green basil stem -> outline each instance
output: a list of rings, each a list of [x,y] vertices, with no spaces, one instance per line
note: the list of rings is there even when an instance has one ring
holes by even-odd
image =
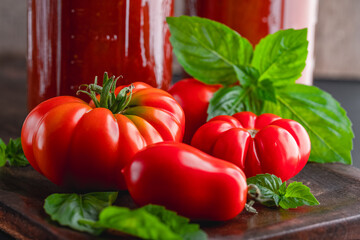
[[[269,200],[270,199],[266,199],[262,198],[261,189],[260,191],[259,187],[254,184],[249,184],[248,187],[248,194],[254,199],[258,202],[263,203]],[[253,189],[255,190],[255,194],[250,191]]]
[[[106,108],[110,110],[114,114],[122,113],[126,109],[130,102],[132,97],[132,93],[134,88],[133,83],[128,87],[122,89],[117,96],[115,95],[116,83],[120,77],[116,78],[112,75],[111,79],[106,71],[103,78],[103,86],[99,86],[97,83],[97,76],[95,79],[94,83],[89,85],[85,84],[81,85],[77,91],[77,95],[83,93],[89,96],[93,101],[96,108]],[[97,95],[99,95],[101,99],[97,100]],[[81,89],[85,86],[85,90]]]

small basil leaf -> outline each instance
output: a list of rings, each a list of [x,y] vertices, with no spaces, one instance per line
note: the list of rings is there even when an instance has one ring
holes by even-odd
[[[216,116],[221,115],[232,115],[239,112],[246,111],[250,111],[258,115],[263,111],[264,101],[271,98],[275,95],[275,91],[271,84],[269,85],[262,85],[258,86],[254,85],[247,87],[240,86],[224,87],[219,90],[214,94],[209,103],[208,112],[208,120]],[[265,81],[264,81],[265,84],[270,83]]]
[[[174,52],[179,62],[183,67],[187,73],[199,80],[208,84],[218,84],[229,85],[237,82],[237,77],[233,67],[236,66],[244,66],[250,64],[252,58],[253,50],[252,46],[247,39],[241,37],[237,32],[222,24],[208,19],[196,17],[183,16],[179,17],[170,17],[166,19],[169,26],[171,34],[170,40],[172,44]]]
[[[240,86],[235,86],[233,87],[226,87],[222,88],[215,93],[211,99],[209,104],[208,113],[208,120],[216,116],[221,115],[232,115],[238,112],[245,111],[245,106],[243,101],[244,101],[246,97],[250,92],[249,88],[245,89]]]
[[[256,89],[256,95],[258,99],[263,100],[267,100],[275,103],[277,102],[276,97],[276,93],[275,89],[273,85],[273,82],[267,79],[266,80],[260,81]]]
[[[2,139],[0,139],[0,167],[4,166],[6,163],[6,144],[4,143]]]
[[[298,30],[290,29],[282,30],[263,38],[255,48],[254,55],[252,62],[252,66],[259,70],[261,77],[258,79],[261,81],[269,78],[277,86],[293,83],[300,77],[305,65],[306,58],[308,53],[307,49],[308,45],[307,36],[307,29]]]
[[[6,147],[6,145],[1,139],[0,146],[0,166],[4,166],[7,163],[9,166],[14,167],[23,167],[29,165],[29,163],[24,154],[21,143],[21,138],[16,138],[18,139],[10,139],[8,144]]]
[[[260,76],[259,71],[256,69],[252,67],[248,66],[242,67],[244,66],[234,66],[234,69],[237,75],[237,77],[240,83],[243,87],[246,87],[252,85],[256,85]]]
[[[306,186],[299,182],[293,182],[288,185],[285,195],[282,198],[279,204],[283,209],[295,208],[299,206],[308,205],[308,206],[319,205],[319,203],[312,193],[310,191],[309,187]]]
[[[341,162],[347,164],[352,164],[351,153],[353,145],[353,134],[351,122],[347,116],[346,112],[334,98],[329,94],[313,86],[309,86],[298,84],[292,84],[281,88],[277,88],[277,104],[266,101],[263,112],[273,113],[284,118],[292,119],[300,123],[307,131],[310,137],[312,147],[309,161],[322,163],[333,162]]]
[[[281,197],[279,193],[279,190],[283,183],[282,183],[281,179],[275,176],[276,175],[266,174],[258,174],[257,176],[251,177],[247,179],[247,185],[252,184],[257,186],[261,192],[261,199],[264,203],[263,204],[267,206],[278,206],[281,199]]]
[[[286,182],[283,182],[279,189],[279,194],[283,196],[284,194],[285,196],[287,185],[286,187]]]
[[[163,240],[172,239],[181,239],[192,240],[194,239],[203,240],[207,239],[207,235],[202,231],[200,229],[198,224],[189,224],[189,219],[179,216],[174,212],[167,210],[161,206],[149,205],[144,207],[133,210],[127,208],[111,206],[104,209],[99,216],[99,221],[92,225],[95,227],[100,228],[107,228],[119,231],[127,234],[145,239]]]
[[[98,192],[96,193],[90,193],[82,195],[76,194],[53,194],[46,198],[44,206],[45,212],[50,215],[51,219],[61,224],[61,225],[70,227],[77,230],[86,232],[98,235],[104,230],[100,228],[94,228],[90,225],[79,223],[79,220],[97,221],[100,212],[105,208],[111,205],[115,201],[117,196],[117,192]]]

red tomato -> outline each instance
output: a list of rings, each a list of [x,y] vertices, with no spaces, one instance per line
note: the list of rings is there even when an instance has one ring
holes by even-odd
[[[291,178],[301,171],[306,164],[310,155],[311,145],[309,137],[305,129],[298,122],[287,119],[283,119],[273,114],[265,114],[258,116],[250,112],[243,112],[228,116],[217,116],[198,129],[192,140],[192,146],[204,151],[216,157],[229,161],[240,167],[245,173],[248,178],[258,174],[267,173],[273,174],[285,181]]]
[[[63,96],[53,98],[40,104],[27,116],[22,129],[22,144],[26,157],[34,168],[56,184],[83,189],[127,189],[123,178],[119,180],[120,171],[131,159],[136,152],[150,144],[165,141],[182,141],[184,126],[184,114],[181,108],[171,95],[166,92],[143,83],[134,83],[135,87],[130,102],[125,110],[115,114],[105,108],[95,108],[75,97]],[[114,91],[116,96],[123,87],[120,87]]]
[[[197,80],[189,78],[191,79],[185,79],[175,83],[169,91],[179,103],[185,112],[186,124],[184,138],[184,142],[190,144],[192,136],[199,127],[205,124],[208,116],[207,111],[209,104],[209,102],[213,95],[222,85],[211,85],[205,84]]]
[[[232,219],[242,211],[246,203],[247,189],[246,179],[244,173],[237,167],[233,164],[213,157],[205,153],[186,144],[170,142],[164,142],[150,146],[136,154],[130,164],[123,169],[123,173],[125,177],[129,192],[136,203],[140,205],[153,204],[157,204],[162,205],[182,215],[193,219],[212,220],[220,221]]]

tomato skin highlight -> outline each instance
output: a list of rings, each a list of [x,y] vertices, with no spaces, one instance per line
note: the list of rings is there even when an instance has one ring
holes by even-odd
[[[88,104],[75,97],[63,96],[52,98],[40,104],[31,111],[24,122],[21,135],[22,144],[25,155],[34,169],[56,184],[70,188],[85,190],[97,190],[126,189],[125,181],[122,177],[121,171],[130,161],[134,154],[149,144],[170,140],[178,142],[182,142],[185,120],[184,113],[180,106],[170,94],[162,90],[154,88],[144,83],[134,83],[133,97],[128,106],[123,112],[114,114],[106,108],[95,108],[94,103]],[[120,86],[114,91],[117,93],[126,86]]]
[[[251,177],[259,174],[268,173],[273,174],[285,181],[293,177],[300,172],[307,162],[310,155],[311,145],[309,136],[304,128],[298,122],[287,119],[283,119],[273,114],[263,114],[257,117],[254,113],[248,112],[237,113],[232,116],[218,116],[212,119],[207,123],[200,127],[193,137],[191,145],[205,152],[218,158],[226,160],[235,164],[243,170],[247,177]]]
[[[221,85],[211,85],[203,83],[197,80],[192,78],[187,78],[189,79],[184,79],[176,83],[170,88],[168,92],[178,101],[180,105],[183,109],[185,113],[186,123],[184,137],[184,143],[190,144],[193,135],[199,127],[205,124],[208,116],[207,111],[209,104],[210,99],[213,97],[214,93],[220,89]]]
[[[231,219],[237,216],[243,209],[246,203],[247,191],[247,187],[245,175],[238,167],[231,163],[213,157],[197,149],[185,144],[172,142],[164,142],[149,146],[135,155],[130,164],[123,169],[123,173],[128,187],[129,192],[136,203],[140,205],[153,204],[159,204],[182,215],[193,219],[204,220],[223,221]]]

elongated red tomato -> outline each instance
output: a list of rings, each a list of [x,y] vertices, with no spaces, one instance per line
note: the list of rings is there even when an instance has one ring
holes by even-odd
[[[213,157],[197,149],[185,144],[170,142],[163,142],[148,147],[136,154],[130,164],[123,169],[123,171],[130,194],[136,203],[140,205],[153,204],[157,204],[162,205],[169,209],[173,210],[182,215],[193,219],[214,220],[220,221],[232,219],[242,211],[246,203],[247,189],[246,179],[244,174],[238,167],[231,163]]]
[[[176,83],[169,89],[169,93],[177,100],[183,109],[185,114],[186,122],[184,137],[184,142],[190,144],[193,135],[199,127],[205,124],[208,116],[207,111],[209,104],[209,102],[213,95],[222,85],[213,85],[205,84],[193,78],[189,78],[180,81]]]
[[[285,181],[291,178],[301,171],[306,164],[310,155],[311,145],[309,137],[305,129],[298,122],[287,119],[283,119],[273,114],[265,114],[258,116],[250,112],[243,112],[228,116],[217,116],[198,129],[192,140],[192,146],[197,148],[217,157],[233,163],[240,167],[245,173],[247,177],[251,177],[257,174],[268,173],[276,175]]]
[[[106,94],[101,94],[108,98],[98,101],[95,97],[96,104],[106,104],[109,109],[102,107],[95,107],[93,101],[90,105],[75,97],[63,96],[53,98],[40,104],[27,116],[22,129],[22,144],[25,155],[33,167],[53,182],[59,185],[63,185],[75,188],[96,190],[115,189],[126,189],[125,181],[121,177],[121,169],[128,163],[135,153],[150,144],[165,141],[181,141],[184,129],[184,115],[181,108],[171,95],[162,90],[154,88],[146,84],[138,82],[134,84],[132,95],[127,87],[123,93],[118,94],[124,87],[117,88],[113,98]],[[100,89],[93,84],[89,89]],[[110,93],[104,85],[103,92]]]

